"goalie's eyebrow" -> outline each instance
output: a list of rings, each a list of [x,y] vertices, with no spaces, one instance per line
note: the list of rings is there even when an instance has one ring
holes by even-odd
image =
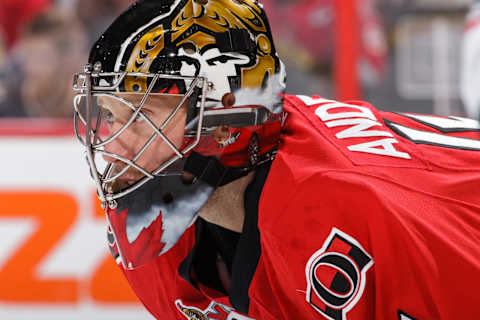
[[[214,57],[206,60],[207,64],[210,65],[215,65],[215,62],[220,61],[218,62],[225,63],[231,60],[241,60],[239,59],[241,58],[227,55],[219,55],[221,56]]]

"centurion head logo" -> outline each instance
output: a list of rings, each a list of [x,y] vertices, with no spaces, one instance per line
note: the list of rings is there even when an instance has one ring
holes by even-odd
[[[209,94],[210,99],[220,100],[223,94],[247,87],[253,88],[263,86],[269,78],[282,70],[281,63],[276,52],[266,17],[262,9],[255,1],[247,0],[236,2],[229,0],[213,0],[202,2],[187,0],[178,0],[171,4],[169,11],[147,23],[139,29],[125,42],[115,65],[115,71],[142,72],[160,72],[185,76],[206,76],[213,85]],[[147,77],[126,77],[125,82],[125,90],[135,92],[146,92],[148,85]],[[182,87],[189,87],[187,82]]]

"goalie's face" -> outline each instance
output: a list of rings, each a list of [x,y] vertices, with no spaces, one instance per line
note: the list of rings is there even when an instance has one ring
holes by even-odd
[[[165,95],[149,95],[133,121],[119,135],[104,146],[103,158],[112,166],[110,176],[117,177],[107,184],[106,189],[110,192],[116,192],[138,181],[146,176],[141,169],[149,173],[154,171],[175,155],[175,149],[180,149],[184,140],[184,132],[186,117],[186,103],[179,107],[182,96],[178,95]],[[141,105],[143,94],[124,93],[119,95],[107,95],[98,97],[97,102],[100,110],[103,132],[100,139],[106,140],[120,131],[131,119],[135,111],[122,101],[128,101],[135,106]],[[126,160],[132,161],[135,165],[129,164]]]

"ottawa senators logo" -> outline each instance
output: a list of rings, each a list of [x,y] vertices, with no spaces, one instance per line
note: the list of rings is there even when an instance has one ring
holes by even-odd
[[[306,266],[306,275],[307,283],[306,300],[316,310],[328,319],[337,320],[342,320],[346,319],[346,314],[352,309],[362,296],[366,281],[366,272],[374,264],[373,260],[370,256],[355,239],[339,230],[333,227],[331,232],[321,249],[314,253],[309,260]]]
[[[179,298],[175,302],[176,307],[182,314],[186,319],[191,320],[255,320],[238,313],[232,308],[228,306],[212,301],[206,309],[202,310],[196,307],[192,306],[185,306]]]

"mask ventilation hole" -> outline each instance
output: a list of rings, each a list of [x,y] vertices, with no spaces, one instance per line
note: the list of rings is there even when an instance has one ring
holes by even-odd
[[[95,72],[101,72],[102,68],[102,66],[101,62],[97,61],[94,65],[93,70]]]
[[[182,44],[182,47],[186,54],[192,55],[196,53],[197,51],[197,45],[192,42],[184,42],[186,43]]]
[[[163,197],[163,201],[165,204],[169,204],[173,202],[174,198],[173,200],[173,195],[170,193],[166,193]]]

